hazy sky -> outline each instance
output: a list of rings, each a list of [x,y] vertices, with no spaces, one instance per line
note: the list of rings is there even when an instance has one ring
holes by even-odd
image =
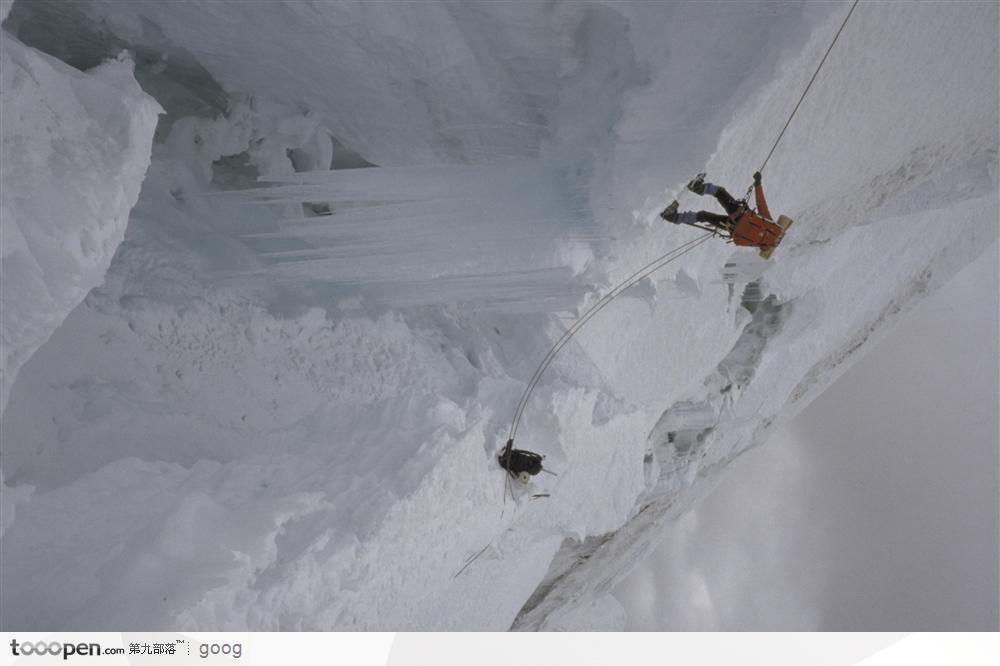
[[[630,630],[749,629],[896,630],[998,630],[1000,499],[1000,387],[998,255],[996,246],[921,305],[889,336],[767,443],[738,461],[718,489],[671,529],[660,549],[615,592],[630,612]]]

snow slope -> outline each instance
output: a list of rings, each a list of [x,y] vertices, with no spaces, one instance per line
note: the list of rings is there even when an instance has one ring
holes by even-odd
[[[137,53],[136,76],[169,112],[122,244],[104,281],[23,367],[3,419],[4,471],[21,500],[1,543],[4,629],[567,629],[623,626],[623,614],[608,592],[656,544],[658,532],[710,487],[730,462],[814,397],[919,299],[984,251],[997,251],[997,5],[863,3],[764,173],[771,206],[799,220],[770,263],[716,241],[703,244],[609,306],[560,354],[528,404],[517,445],[545,454],[551,471],[510,496],[495,462],[514,407],[538,360],[582,308],[648,261],[696,235],[657,221],[656,212],[698,170],[739,194],[764,157],[846,12],[842,4],[493,3],[464,6],[428,4],[63,3],[16,3],[6,26],[69,62],[92,61],[106,48],[127,46]],[[381,166],[338,174],[338,166]],[[683,192],[682,207],[705,203]]]
[[[133,63],[126,52],[87,72],[79,71],[4,34],[0,48],[3,159],[0,168],[3,186],[0,201],[2,260],[3,353],[0,368],[0,411],[6,406],[11,385],[24,362],[42,345],[90,289],[102,283],[113,254],[123,237],[129,212],[139,196],[139,189],[149,163],[153,132],[161,109],[139,86],[132,75]]]

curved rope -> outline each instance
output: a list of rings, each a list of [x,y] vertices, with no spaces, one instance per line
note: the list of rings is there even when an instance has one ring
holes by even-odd
[[[848,13],[830,45],[805,89],[784,126],[761,167],[758,171],[762,173],[773,153],[783,136],[812,85],[833,48],[857,5],[860,0],[855,0]]]
[[[622,293],[649,275],[690,251],[714,235],[711,231],[675,248],[669,252],[648,263],[618,285],[593,305],[569,328],[562,335],[545,356],[530,380],[518,404],[509,432],[509,440],[514,440],[522,416],[532,392],[539,382],[543,373],[554,359],[556,355],[583,326],[602,309]]]
[[[623,292],[657,270],[690,251],[715,234],[710,232],[681,245],[642,267],[589,308],[571,327],[567,329],[546,355],[531,378],[518,404],[510,427],[508,440],[513,440],[531,394],[539,382],[543,373],[554,359],[557,353],[566,345],[576,332],[603,308]],[[785,133],[834,47],[860,0],[854,0],[849,11],[782,129],[759,170],[762,173]],[[744,202],[748,200],[753,188],[752,184],[745,197]]]

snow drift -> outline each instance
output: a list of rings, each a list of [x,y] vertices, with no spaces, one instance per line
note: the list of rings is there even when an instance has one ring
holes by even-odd
[[[559,477],[541,476],[509,497],[495,459],[521,391],[545,352],[575,316],[618,281],[696,233],[657,222],[656,213],[697,170],[738,193],[766,154],[842,19],[841,6],[755,3],[718,7],[645,3],[440,5],[183,3],[16,3],[7,28],[69,62],[92,60],[114,46],[137,53],[136,78],[168,110],[124,241],[103,282],[22,368],[3,418],[4,467],[14,491],[35,487],[2,537],[4,629],[562,629],[622,626],[622,610],[607,592],[656,543],[659,530],[707,489],[734,459],[814,397],[915,303],[994,243],[997,236],[997,5],[862,4],[764,174],[771,207],[798,221],[770,263],[720,243],[707,243],[620,298],[564,349],[528,403],[517,446],[540,452]],[[682,192],[682,208],[706,202]]]
[[[2,195],[0,202],[2,261],[3,353],[0,368],[0,410],[7,405],[9,390],[21,366],[41,346],[91,288],[101,284],[112,257],[124,235],[129,212],[138,199],[140,186],[149,163],[153,132],[161,109],[156,102],[142,91],[132,75],[132,60],[124,53],[85,74],[5,34],[0,55],[3,127]]]

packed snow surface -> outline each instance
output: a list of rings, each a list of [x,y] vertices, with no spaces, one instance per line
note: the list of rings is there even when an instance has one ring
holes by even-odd
[[[34,172],[8,158],[7,100],[17,79],[4,70],[4,289],[46,290],[62,307],[25,309],[55,331],[21,368],[3,416],[3,629],[587,629],[623,627],[625,613],[608,592],[657,542],[659,531],[715,483],[728,464],[822,391],[917,301],[994,244],[997,237],[998,7],[995,3],[861,3],[769,163],[763,179],[771,209],[797,222],[770,262],[712,238],[634,287],[595,317],[558,356],[527,404],[516,445],[545,455],[546,469],[527,486],[508,485],[496,462],[520,394],[547,350],[573,320],[622,279],[701,232],[665,224],[655,214],[674,197],[688,209],[718,208],[681,188],[699,170],[740,197],[766,156],[847,12],[843,3],[402,3],[96,2],[81,4],[17,2],[5,22],[4,50],[26,51],[9,33],[69,64],[30,52],[52,72],[54,100],[70,106],[76,78],[126,80],[128,55],[85,75],[72,70],[127,51],[136,62],[124,112],[108,113],[100,165],[118,170],[112,195],[96,167]],[[93,243],[116,252],[107,273],[78,246],[78,224],[40,225],[34,273],[7,275],[7,193],[29,211],[64,202],[67,179],[110,219],[133,206],[126,191],[146,175],[122,242],[108,229]],[[63,147],[74,125],[18,128],[30,142]],[[165,108],[147,166],[139,147],[159,109],[138,92],[135,80]]]
[[[0,47],[0,98],[2,157],[0,161],[0,245],[2,249],[2,309],[0,372],[0,409],[6,406],[9,390],[20,368],[92,289],[102,283],[113,254],[123,238],[130,210],[137,200],[149,161],[154,129],[161,109],[156,102],[142,91],[132,74],[133,63],[126,53],[84,73],[5,34]]]

